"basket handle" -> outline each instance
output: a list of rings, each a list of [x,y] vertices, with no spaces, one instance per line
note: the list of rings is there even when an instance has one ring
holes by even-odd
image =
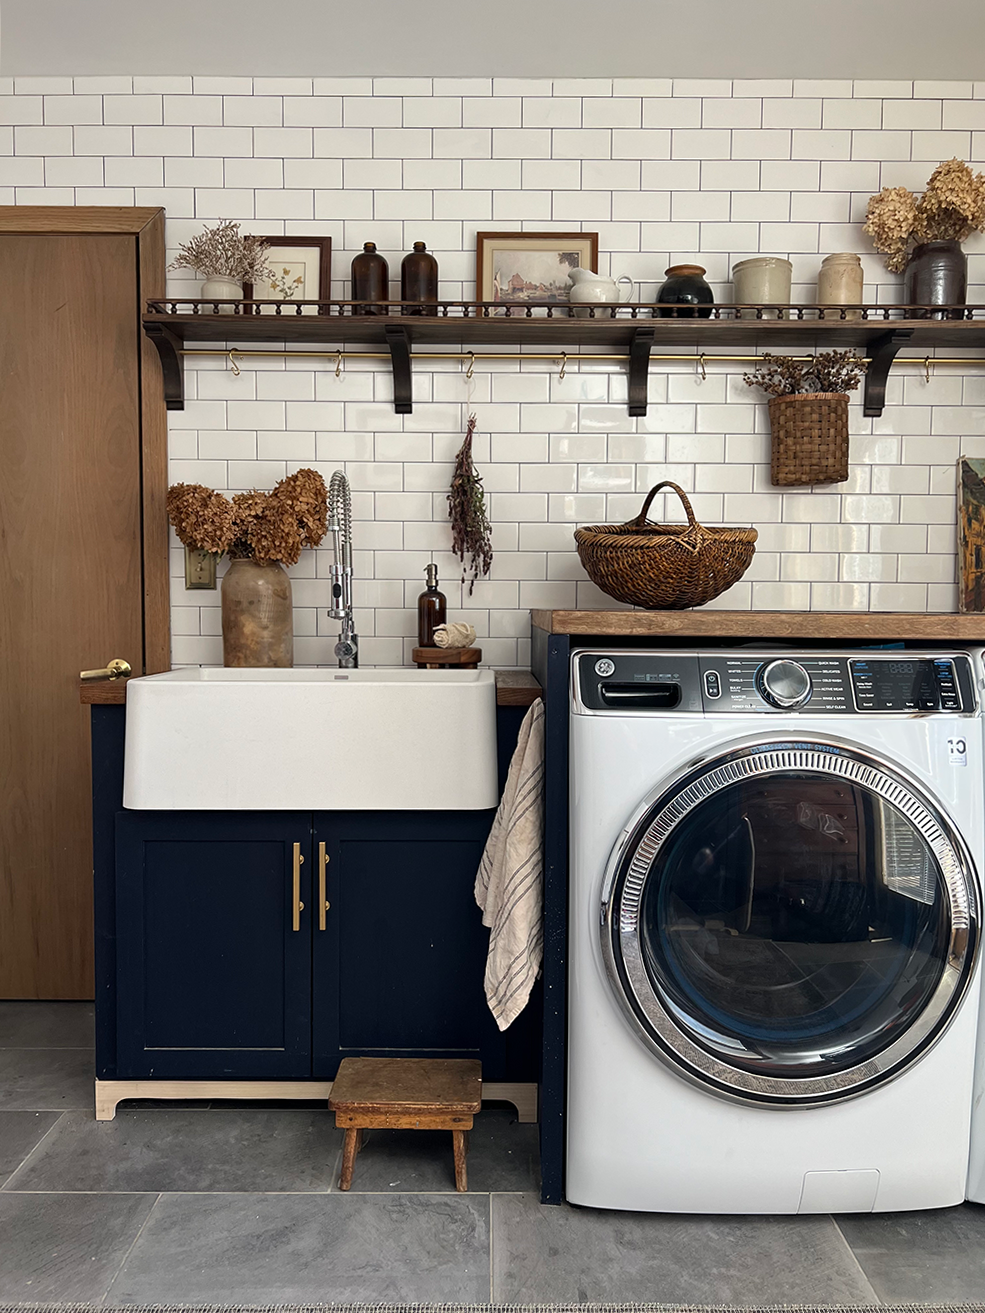
[[[692,530],[700,527],[694,514],[690,501],[679,485],[672,481],[666,480],[654,486],[648,494],[639,515],[628,523],[627,528],[630,525],[644,527],[648,522],[648,512],[653,500],[657,493],[666,488],[671,488],[676,492],[683,506],[688,521],[689,529]]]

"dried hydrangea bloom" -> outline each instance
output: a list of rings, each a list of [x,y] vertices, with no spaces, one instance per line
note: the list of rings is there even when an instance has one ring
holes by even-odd
[[[985,175],[977,174],[965,163],[955,157],[939,165],[931,175],[926,190],[917,207],[918,219],[917,238],[922,241],[965,240],[972,232],[985,230]]]
[[[250,559],[254,556],[251,539],[254,522],[263,514],[269,494],[255,490],[251,490],[246,492],[235,494],[232,500],[232,535],[229,553],[232,559],[244,558]]]
[[[878,195],[870,198],[863,230],[872,237],[874,248],[884,254],[887,268],[893,272],[902,272],[906,267],[910,242],[917,228],[919,220],[916,197],[905,187],[883,188]]]
[[[323,478],[318,472],[304,467],[278,483],[270,496],[283,510],[284,515],[295,517],[303,546],[317,546],[323,539],[327,525],[327,492]]]
[[[168,489],[166,504],[168,517],[183,545],[217,554],[227,552],[233,540],[233,507],[225,496],[204,486],[179,483]]]

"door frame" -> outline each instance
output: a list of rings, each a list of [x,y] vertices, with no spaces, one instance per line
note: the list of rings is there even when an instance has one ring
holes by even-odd
[[[138,340],[140,344],[138,367],[140,406],[141,560],[142,592],[142,669],[133,673],[152,674],[170,669],[170,599],[168,533],[166,499],[168,476],[168,429],[160,363],[156,349],[142,331],[141,316],[146,300],[165,296],[165,210],[159,207],[87,206],[14,206],[0,206],[0,235],[133,235],[136,240]]]

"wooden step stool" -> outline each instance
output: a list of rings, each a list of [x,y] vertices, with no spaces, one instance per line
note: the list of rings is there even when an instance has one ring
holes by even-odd
[[[344,1192],[350,1188],[355,1160],[361,1143],[364,1128],[451,1130],[452,1134],[457,1192],[467,1191],[467,1133],[472,1127],[474,1114],[481,1109],[481,1062],[475,1060],[389,1058],[345,1058],[340,1065],[329,1098],[329,1109],[336,1112],[336,1126],[346,1130],[339,1188]]]

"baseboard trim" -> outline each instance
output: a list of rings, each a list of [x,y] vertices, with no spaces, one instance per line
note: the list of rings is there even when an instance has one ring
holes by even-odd
[[[332,1081],[266,1081],[220,1080],[205,1081],[101,1080],[95,1080],[95,1117],[97,1121],[114,1120],[118,1103],[128,1099],[180,1100],[209,1099],[303,1100],[328,1099],[332,1086]],[[502,1101],[514,1104],[520,1123],[536,1123],[538,1119],[538,1087],[536,1083],[485,1082],[481,1085],[483,1101]]]

